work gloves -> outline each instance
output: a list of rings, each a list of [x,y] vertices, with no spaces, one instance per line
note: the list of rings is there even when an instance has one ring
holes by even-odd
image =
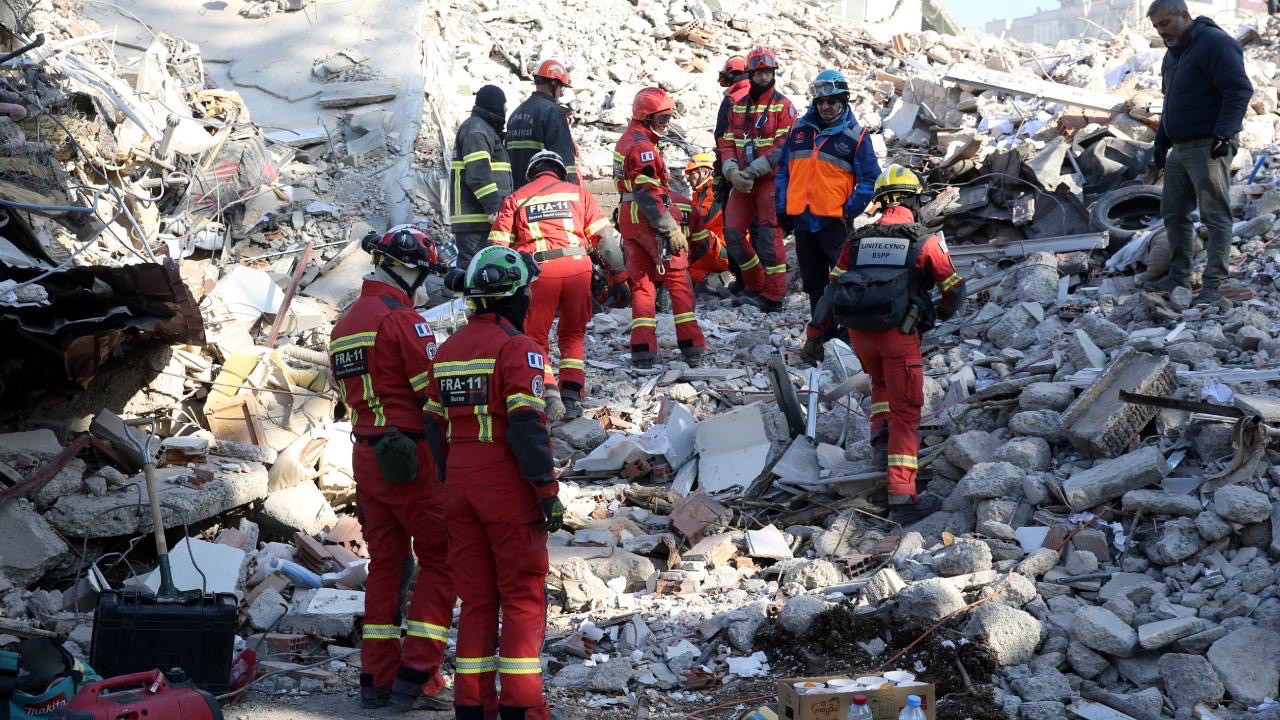
[[[682,230],[678,226],[669,232],[669,240],[671,251],[673,255],[679,254],[688,250],[688,241]]]
[[[818,368],[824,360],[825,352],[825,347],[824,342],[821,337],[810,337],[804,343],[801,352],[802,358],[811,365]]]
[[[725,177],[732,185],[736,189],[741,192],[751,192],[754,186],[754,179],[741,171],[736,161],[732,160],[728,160],[722,166],[722,171]]]
[[[744,173],[754,181],[754,180],[769,174],[773,169],[767,157],[762,156],[752,161],[748,166]]]
[[[1232,146],[1232,139],[1224,136],[1215,136],[1213,144],[1211,145],[1210,154],[1212,158],[1217,158],[1230,157],[1234,155],[1234,149]]]
[[[549,533],[553,533],[560,529],[563,525],[565,508],[557,496],[554,496],[541,500],[541,507],[545,517],[544,529]]]

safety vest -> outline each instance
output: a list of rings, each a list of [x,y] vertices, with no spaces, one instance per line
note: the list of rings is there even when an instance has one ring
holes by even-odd
[[[932,327],[934,322],[933,306],[928,294],[929,281],[926,274],[918,268],[921,250],[933,233],[927,228],[916,223],[890,225],[875,224],[862,227],[855,231],[848,241],[849,269],[834,280],[832,304],[834,317],[842,325],[851,329],[873,331],[902,326],[914,306],[919,317],[912,325],[915,329],[926,330]]]
[[[787,184],[786,211],[788,215],[799,216],[807,210],[815,216],[836,218],[843,217],[845,203],[849,200],[857,183],[854,161],[867,132],[864,128],[859,132],[847,127],[839,132],[824,134],[807,122],[796,126],[787,139]]]

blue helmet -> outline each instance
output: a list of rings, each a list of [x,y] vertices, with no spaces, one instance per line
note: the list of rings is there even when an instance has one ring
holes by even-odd
[[[810,86],[811,94],[813,98],[836,96],[849,96],[849,87],[847,79],[843,73],[835,69],[825,69],[818,74]]]

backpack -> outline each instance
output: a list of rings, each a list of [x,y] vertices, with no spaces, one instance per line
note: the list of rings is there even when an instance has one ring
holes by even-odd
[[[843,326],[854,330],[877,331],[903,326],[913,303],[919,305],[920,285],[915,267],[923,241],[930,235],[924,227],[914,224],[900,225],[873,225],[858,229],[850,239],[851,268],[833,281],[832,308],[834,319]]]
[[[87,664],[75,659],[58,642],[45,638],[23,640],[19,652],[0,651],[0,720],[19,720],[48,716],[67,704],[84,683],[102,679]]]

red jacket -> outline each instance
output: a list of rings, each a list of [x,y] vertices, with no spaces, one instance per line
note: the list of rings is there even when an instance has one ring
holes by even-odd
[[[358,434],[377,435],[392,427],[421,436],[425,426],[422,410],[437,344],[432,329],[412,307],[411,301],[401,289],[377,280],[365,279],[358,299],[339,320],[332,331],[329,350],[332,372],[343,402],[349,407],[354,431]]]
[[[619,230],[626,242],[638,244],[656,260],[658,252],[655,242],[656,231],[664,226],[677,227],[681,218],[670,208],[669,175],[663,157],[656,147],[657,135],[641,122],[633,121],[626,129],[615,147],[613,169],[615,184],[620,195],[619,218]]]
[[[753,159],[772,155],[771,164],[776,167],[782,144],[796,118],[796,112],[791,102],[774,88],[767,89],[758,99],[751,99],[749,87],[733,95],[726,131],[717,139],[717,153],[722,163],[734,159],[741,169],[745,169]],[[747,146],[755,147],[752,156],[748,157]]]
[[[511,246],[519,252],[537,253],[564,248],[580,248],[589,251],[594,247],[598,234],[610,225],[593,196],[581,185],[561,180],[551,171],[540,174],[504,199],[500,206],[488,237],[490,243]]]
[[[438,467],[480,467],[514,461],[522,478],[534,484],[541,499],[558,494],[544,403],[544,355],[538,344],[495,313],[473,314],[466,325],[439,346],[424,408],[433,417],[446,442],[431,442]]]

